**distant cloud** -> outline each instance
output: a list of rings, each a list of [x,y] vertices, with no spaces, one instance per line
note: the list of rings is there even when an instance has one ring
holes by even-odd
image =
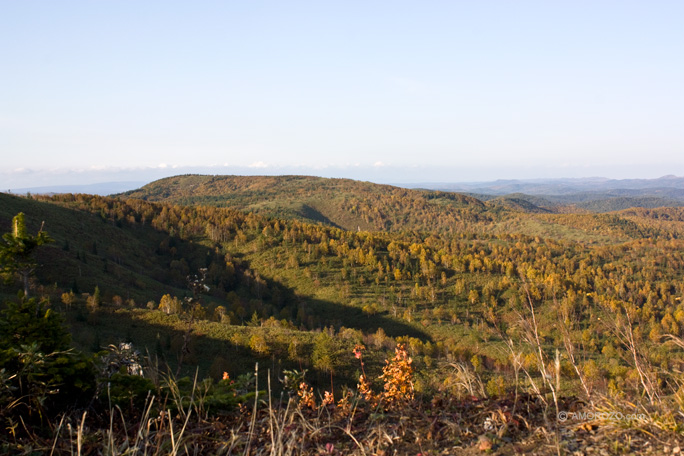
[[[29,168],[17,168],[13,170],[12,169],[11,173],[18,174],[29,174],[33,172],[34,171]]]
[[[555,168],[491,165],[486,168],[418,165],[400,165],[379,161],[366,163],[350,162],[338,164],[322,163],[315,165],[284,165],[255,161],[251,165],[213,166],[206,165],[186,166],[161,165],[132,167],[103,166],[96,169],[86,166],[79,168],[52,168],[20,167],[9,170],[0,169],[0,190],[13,189],[25,189],[57,185],[61,186],[86,185],[102,183],[123,182],[148,183],[161,178],[182,174],[275,175],[312,175],[324,177],[347,178],[381,183],[472,182],[481,182],[499,179],[528,179],[541,177],[569,177],[605,176],[611,178],[653,178],[668,174],[684,175],[681,165],[663,165],[639,166],[626,164],[587,168],[583,164],[559,166]]]

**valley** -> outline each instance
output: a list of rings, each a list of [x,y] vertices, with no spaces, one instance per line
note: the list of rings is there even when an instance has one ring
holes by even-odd
[[[578,211],[558,204],[550,210],[542,201],[516,196],[487,200],[443,191],[411,190],[365,182],[297,176],[255,177],[188,175],[159,180],[134,191],[107,197],[86,194],[20,197],[0,193],[0,230],[10,232],[12,217],[23,211],[29,234],[44,228],[55,241],[39,249],[31,293],[65,318],[75,347],[88,354],[129,342],[161,371],[219,382],[251,374],[257,361],[271,375],[273,392],[287,391],[287,385],[277,381],[297,371],[322,398],[326,391],[338,398],[359,387],[362,374],[375,390],[383,390],[383,366],[399,346],[404,347],[413,369],[411,389],[419,400],[462,401],[474,396],[491,402],[525,393],[557,408],[560,398],[580,397],[585,402],[613,401],[614,405],[637,397],[674,427],[679,418],[664,411],[681,400],[679,372],[684,364],[681,335],[684,328],[684,207],[632,208],[607,212]],[[16,284],[10,282],[2,289],[6,300],[16,300]],[[355,352],[365,346],[363,365]]]

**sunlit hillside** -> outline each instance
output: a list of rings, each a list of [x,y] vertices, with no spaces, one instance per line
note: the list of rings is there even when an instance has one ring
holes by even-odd
[[[403,197],[421,201],[427,214],[443,205],[459,216],[458,229],[425,230],[430,223],[406,217],[400,209],[389,213],[396,188],[349,181],[326,183],[353,192],[357,185],[365,190],[353,198],[383,202],[387,220],[404,220],[391,231],[365,229],[343,230],[337,221],[307,221],[293,213],[280,219],[275,213],[238,210],[257,201],[297,201],[293,187],[279,200],[271,187],[262,194],[252,186],[248,198],[227,198],[214,206],[173,203],[191,195],[187,181],[204,178],[185,176],[152,186],[165,202],[150,202],[124,195],[115,198],[81,195],[24,198],[0,194],[0,229],[10,233],[12,216],[25,212],[28,234],[46,230],[55,241],[38,249],[30,292],[66,321],[74,345],[81,351],[120,360],[136,351],[139,365],[146,380],[134,388],[126,376],[117,378],[116,402],[130,396],[132,419],[140,419],[148,389],[172,396],[176,383],[190,395],[194,377],[206,379],[208,403],[178,402],[174,406],[199,415],[207,425],[219,410],[232,414],[251,404],[250,388],[292,395],[295,406],[320,427],[322,407],[342,412],[346,401],[335,406],[324,397],[345,398],[359,408],[359,420],[374,407],[392,415],[410,404],[439,403],[456,414],[479,403],[494,416],[497,433],[489,438],[494,448],[505,449],[509,440],[529,439],[549,415],[567,409],[576,399],[593,411],[611,407],[649,414],[651,418],[632,423],[628,430],[644,430],[671,439],[680,419],[666,410],[678,401],[683,311],[681,278],[684,272],[683,215],[679,208],[633,209],[608,214],[539,212],[515,205],[490,203],[438,193],[406,192]],[[436,452],[456,436],[464,447],[477,446],[478,435],[455,433],[423,441]],[[300,198],[315,198],[321,208],[336,205],[338,192],[312,189]],[[347,433],[327,435],[334,446],[362,453]],[[373,440],[376,449],[406,448],[405,436],[393,443]],[[556,445],[572,445],[584,437],[576,433],[557,438]],[[20,284],[9,280],[2,291],[11,302]],[[375,423],[387,432],[417,432],[398,428],[382,420]],[[234,446],[248,452],[247,435],[237,434]],[[108,393],[98,387],[92,393],[106,408]],[[1,417],[9,424],[16,418],[14,408],[6,408]],[[327,424],[334,427],[352,416],[342,413]],[[224,391],[223,377],[242,380]],[[260,416],[252,426],[269,426],[268,415]],[[201,448],[217,450],[219,442],[203,442]],[[427,409],[415,420],[436,419]],[[608,431],[618,429],[608,420],[600,423]],[[404,383],[392,384],[389,375],[399,375]],[[515,405],[519,400],[528,405],[525,414]],[[261,366],[258,382],[253,374],[256,362]],[[33,408],[33,395],[20,401]],[[113,381],[110,373],[95,382]],[[123,342],[134,347],[121,354]],[[359,436],[376,430],[359,428]],[[394,358],[397,371],[388,372]]]

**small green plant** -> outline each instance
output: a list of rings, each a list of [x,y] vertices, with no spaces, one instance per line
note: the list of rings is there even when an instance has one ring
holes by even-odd
[[[91,359],[70,349],[70,337],[62,323],[62,319],[42,302],[21,297],[18,301],[7,303],[7,307],[0,315],[0,367],[5,373],[1,407],[6,415],[14,410],[43,419],[46,414],[55,413],[67,406],[86,403],[95,393],[95,370]]]
[[[162,385],[161,390],[162,396],[170,398],[168,408],[175,411],[189,410],[192,406],[200,416],[207,416],[211,414],[219,414],[232,410],[239,404],[244,403],[253,398],[255,393],[247,390],[252,383],[252,379],[247,376],[242,376],[234,381],[225,372],[223,378],[216,383],[210,378],[199,380],[196,375],[194,379],[186,377],[176,379],[172,375],[167,376]]]
[[[112,405],[122,407],[127,407],[131,410],[142,409],[148,397],[156,393],[157,389],[152,381],[139,375],[131,375],[117,372],[108,379],[107,386],[107,393],[109,401]]]

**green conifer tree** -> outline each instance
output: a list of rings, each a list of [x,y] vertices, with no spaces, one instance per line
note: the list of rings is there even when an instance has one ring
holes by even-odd
[[[19,213],[12,219],[12,232],[4,234],[0,243],[0,272],[8,279],[13,275],[18,274],[22,280],[24,291],[24,296],[28,297],[29,293],[29,279],[34,270],[37,265],[34,258],[35,250],[40,246],[54,241],[48,234],[41,229],[36,236],[28,234],[25,223],[25,217],[24,213]]]

